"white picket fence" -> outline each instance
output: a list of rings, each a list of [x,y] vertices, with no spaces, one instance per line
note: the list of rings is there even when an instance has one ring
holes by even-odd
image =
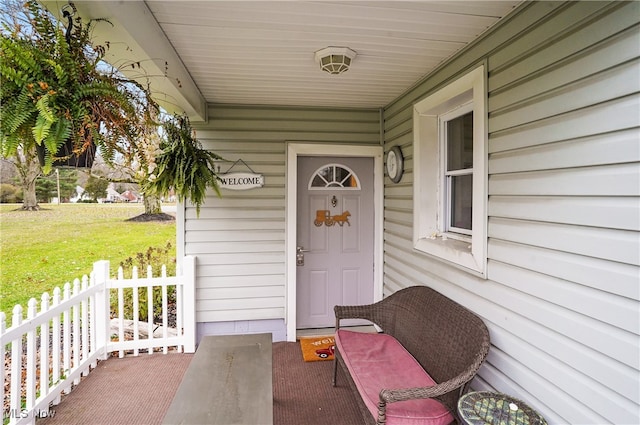
[[[171,347],[178,351],[195,352],[195,257],[186,256],[174,277],[167,277],[165,266],[160,277],[153,277],[149,267],[146,277],[139,277],[134,268],[131,279],[124,279],[122,269],[118,270],[118,278],[109,278],[109,261],[96,261],[90,275],[74,281],[73,285],[65,284],[63,290],[55,287],[52,298],[47,292],[42,295],[40,303],[33,297],[29,302],[25,321],[21,305],[14,306],[11,327],[7,329],[5,314],[0,312],[0,345],[5,365],[10,364],[10,371],[6,377],[5,367],[0,368],[0,395],[3,402],[3,424],[35,424],[36,418],[49,416],[50,405],[58,405],[62,392],[67,393],[102,360],[106,359],[110,353],[117,352],[121,358],[128,352],[138,356],[141,351],[150,354],[160,349],[166,354]],[[161,288],[162,326],[153,323],[153,310],[154,288]],[[176,293],[176,328],[169,329],[168,304],[170,290]],[[140,318],[139,288],[146,288],[148,316]],[[133,312],[133,319],[125,319],[125,309]],[[9,395],[5,394],[5,380],[10,380]],[[126,288],[132,288],[130,297],[125,297]],[[132,332],[125,336],[125,328],[130,328]],[[110,301],[112,297],[117,300],[114,306]],[[112,319],[112,306],[116,314]],[[4,403],[8,397],[9,407]]]

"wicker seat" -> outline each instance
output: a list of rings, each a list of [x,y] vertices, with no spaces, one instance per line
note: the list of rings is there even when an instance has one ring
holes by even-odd
[[[356,397],[360,405],[365,423],[382,425],[386,423],[387,404],[412,399],[435,398],[446,406],[455,418],[458,399],[467,389],[469,382],[473,379],[488,353],[490,345],[489,333],[483,321],[476,315],[464,307],[427,286],[413,286],[399,291],[377,303],[358,306],[335,306],[336,324],[336,332],[340,327],[340,320],[345,319],[366,319],[376,324],[387,334],[397,339],[402,345],[418,362],[437,384],[435,386],[418,388],[380,388],[378,417],[374,418],[360,397]],[[340,353],[336,346],[333,384],[336,385],[336,372],[339,364],[343,369],[354,392],[359,394]]]

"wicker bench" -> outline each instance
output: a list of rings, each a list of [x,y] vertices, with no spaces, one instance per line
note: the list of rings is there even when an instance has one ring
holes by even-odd
[[[456,408],[458,400],[465,391],[486,357],[490,346],[489,333],[483,321],[475,314],[448,298],[426,286],[414,286],[399,291],[375,304],[358,306],[336,306],[336,346],[333,385],[336,386],[336,375],[338,364],[344,370],[349,384],[356,394],[365,424],[412,424],[446,424],[456,420]],[[339,328],[341,319],[367,319],[380,327],[384,333],[365,334]]]

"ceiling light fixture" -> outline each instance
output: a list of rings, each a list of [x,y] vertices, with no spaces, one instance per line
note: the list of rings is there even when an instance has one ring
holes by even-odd
[[[356,57],[356,52],[346,47],[332,47],[330,46],[315,52],[315,60],[319,63],[322,70],[330,74],[336,75],[348,71],[352,61]]]

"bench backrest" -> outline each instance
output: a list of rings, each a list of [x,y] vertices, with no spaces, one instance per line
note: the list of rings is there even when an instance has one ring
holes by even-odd
[[[489,334],[485,324],[476,314],[427,286],[414,286],[399,291],[382,300],[379,304],[383,314],[376,314],[376,320],[385,333],[392,335],[410,352],[437,383],[442,383],[467,372],[473,377],[484,360],[489,350]],[[451,408],[455,408],[460,393],[454,392],[440,399]]]

